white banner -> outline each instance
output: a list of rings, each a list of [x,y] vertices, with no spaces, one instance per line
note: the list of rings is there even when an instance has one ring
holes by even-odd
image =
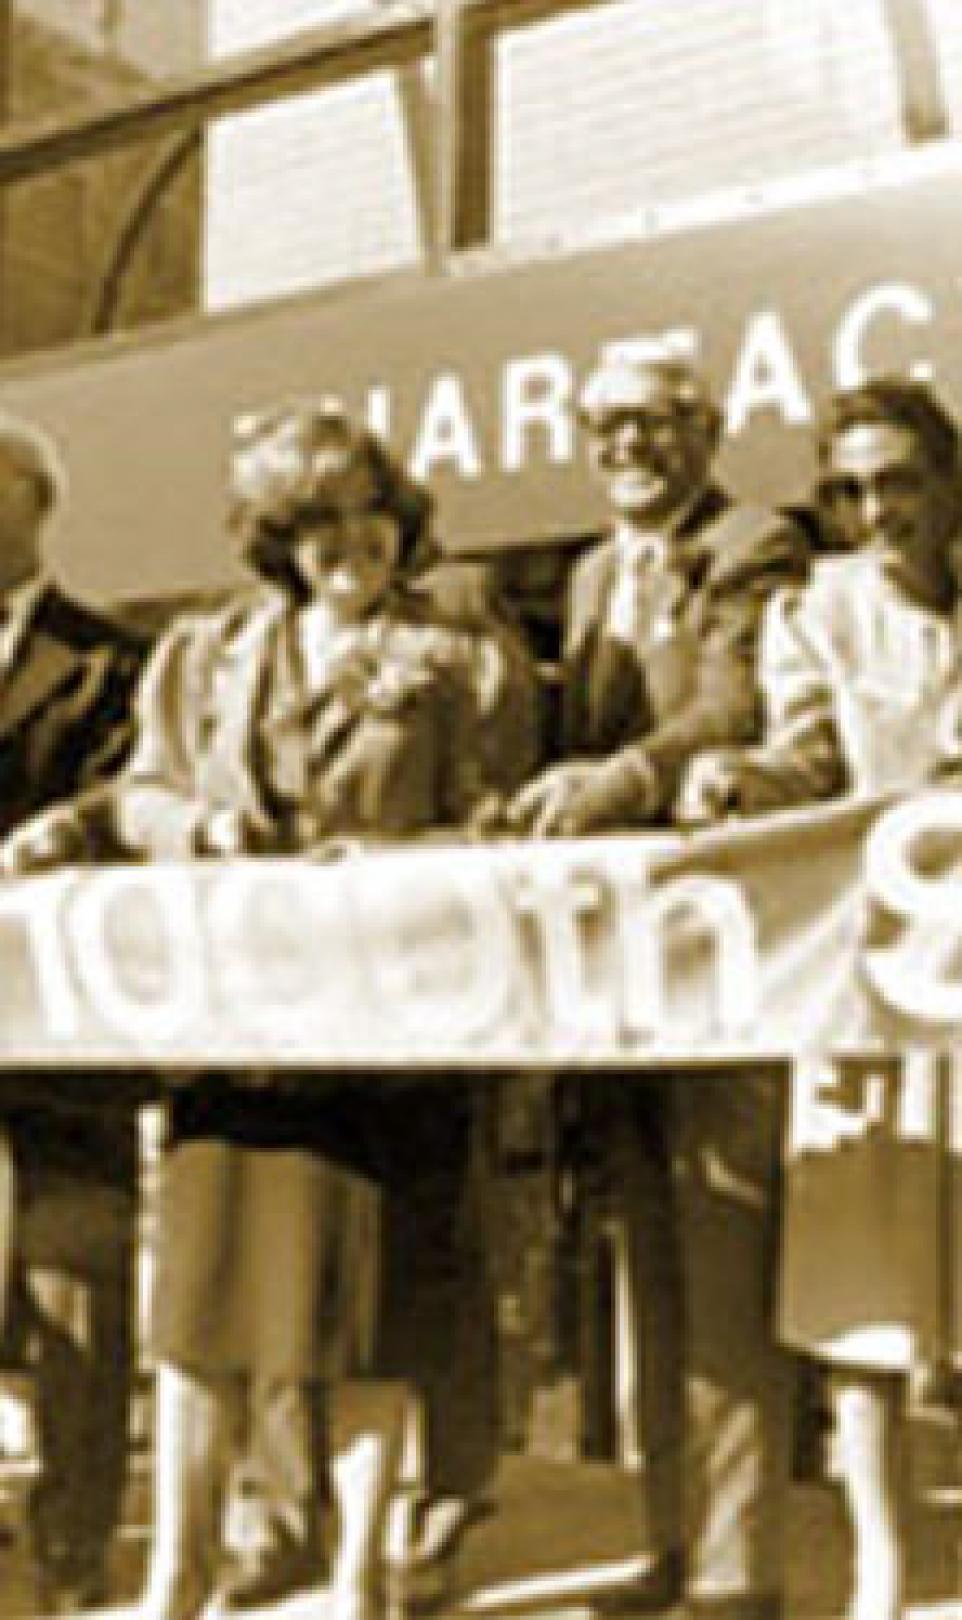
[[[962,1034],[962,795],[940,790],[890,806],[843,804],[808,809],[690,837],[655,834],[565,842],[411,846],[365,851],[327,863],[265,860],[77,868],[0,887],[0,1057],[5,1063],[348,1066],[633,1063],[949,1042]]]

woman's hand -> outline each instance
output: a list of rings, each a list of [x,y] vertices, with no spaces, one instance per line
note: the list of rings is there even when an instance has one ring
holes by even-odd
[[[465,837],[471,840],[491,840],[517,835],[517,828],[511,817],[508,804],[502,794],[493,791],[484,795],[476,804],[468,817],[462,830]]]
[[[199,823],[194,836],[195,852],[200,855],[221,858],[239,857],[264,852],[265,840],[263,831],[256,826],[244,810],[234,807],[222,807],[212,811]]]
[[[75,808],[66,803],[52,807],[19,827],[0,843],[0,875],[11,877],[40,873],[82,861],[88,850],[87,836],[82,819]]]

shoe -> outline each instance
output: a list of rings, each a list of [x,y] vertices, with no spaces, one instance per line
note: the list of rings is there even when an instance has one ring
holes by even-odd
[[[680,1551],[673,1550],[658,1556],[644,1574],[631,1581],[593,1596],[590,1602],[591,1614],[601,1620],[639,1620],[648,1616],[674,1617],[684,1597],[684,1559]],[[677,1620],[682,1620],[687,1611],[682,1609]]]
[[[216,1604],[218,1612],[230,1613],[273,1604],[311,1588],[323,1585],[326,1573],[325,1561],[317,1538],[301,1543],[296,1541],[286,1532],[280,1533],[273,1543],[243,1556],[228,1570],[218,1591]]]
[[[456,1557],[465,1531],[488,1509],[474,1498],[434,1497],[422,1491],[413,1490],[396,1495],[389,1521],[388,1544],[383,1555],[381,1575],[388,1620],[402,1620],[436,1613],[448,1603],[453,1582]]]
[[[104,1565],[96,1564],[82,1570],[64,1571],[41,1568],[38,1572],[38,1601],[41,1614],[65,1616],[106,1607],[109,1600],[109,1586]]]
[[[384,1565],[382,1576],[384,1599],[384,1610],[387,1620],[415,1620],[440,1613],[448,1605],[453,1581],[449,1562],[440,1560],[427,1566]]]

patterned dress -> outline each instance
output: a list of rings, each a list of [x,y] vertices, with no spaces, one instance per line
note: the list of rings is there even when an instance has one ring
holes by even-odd
[[[141,853],[178,858],[191,854],[200,818],[217,809],[242,809],[271,846],[294,854],[339,838],[396,839],[460,825],[526,761],[505,758],[498,716],[531,705],[498,636],[442,623],[417,597],[398,594],[364,625],[311,654],[299,614],[282,594],[264,591],[232,603],[217,614],[176,624],[155,656],[142,691],[140,742],[123,786],[126,837]],[[335,1375],[357,1358],[375,1279],[376,1188],[385,1177],[385,1134],[358,1075],[333,1074],[285,1097],[280,1076],[213,1076],[194,1080],[172,1106],[173,1145],[163,1182],[153,1347],[163,1358],[204,1371],[244,1371],[289,1378]]]

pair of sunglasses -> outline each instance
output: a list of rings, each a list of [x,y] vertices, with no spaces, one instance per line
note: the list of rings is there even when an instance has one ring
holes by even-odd
[[[829,475],[818,482],[817,493],[822,503],[828,507],[861,507],[870,494],[889,499],[904,499],[916,496],[924,486],[925,475],[920,468],[907,464],[882,469],[872,477],[862,477],[852,474]]]

